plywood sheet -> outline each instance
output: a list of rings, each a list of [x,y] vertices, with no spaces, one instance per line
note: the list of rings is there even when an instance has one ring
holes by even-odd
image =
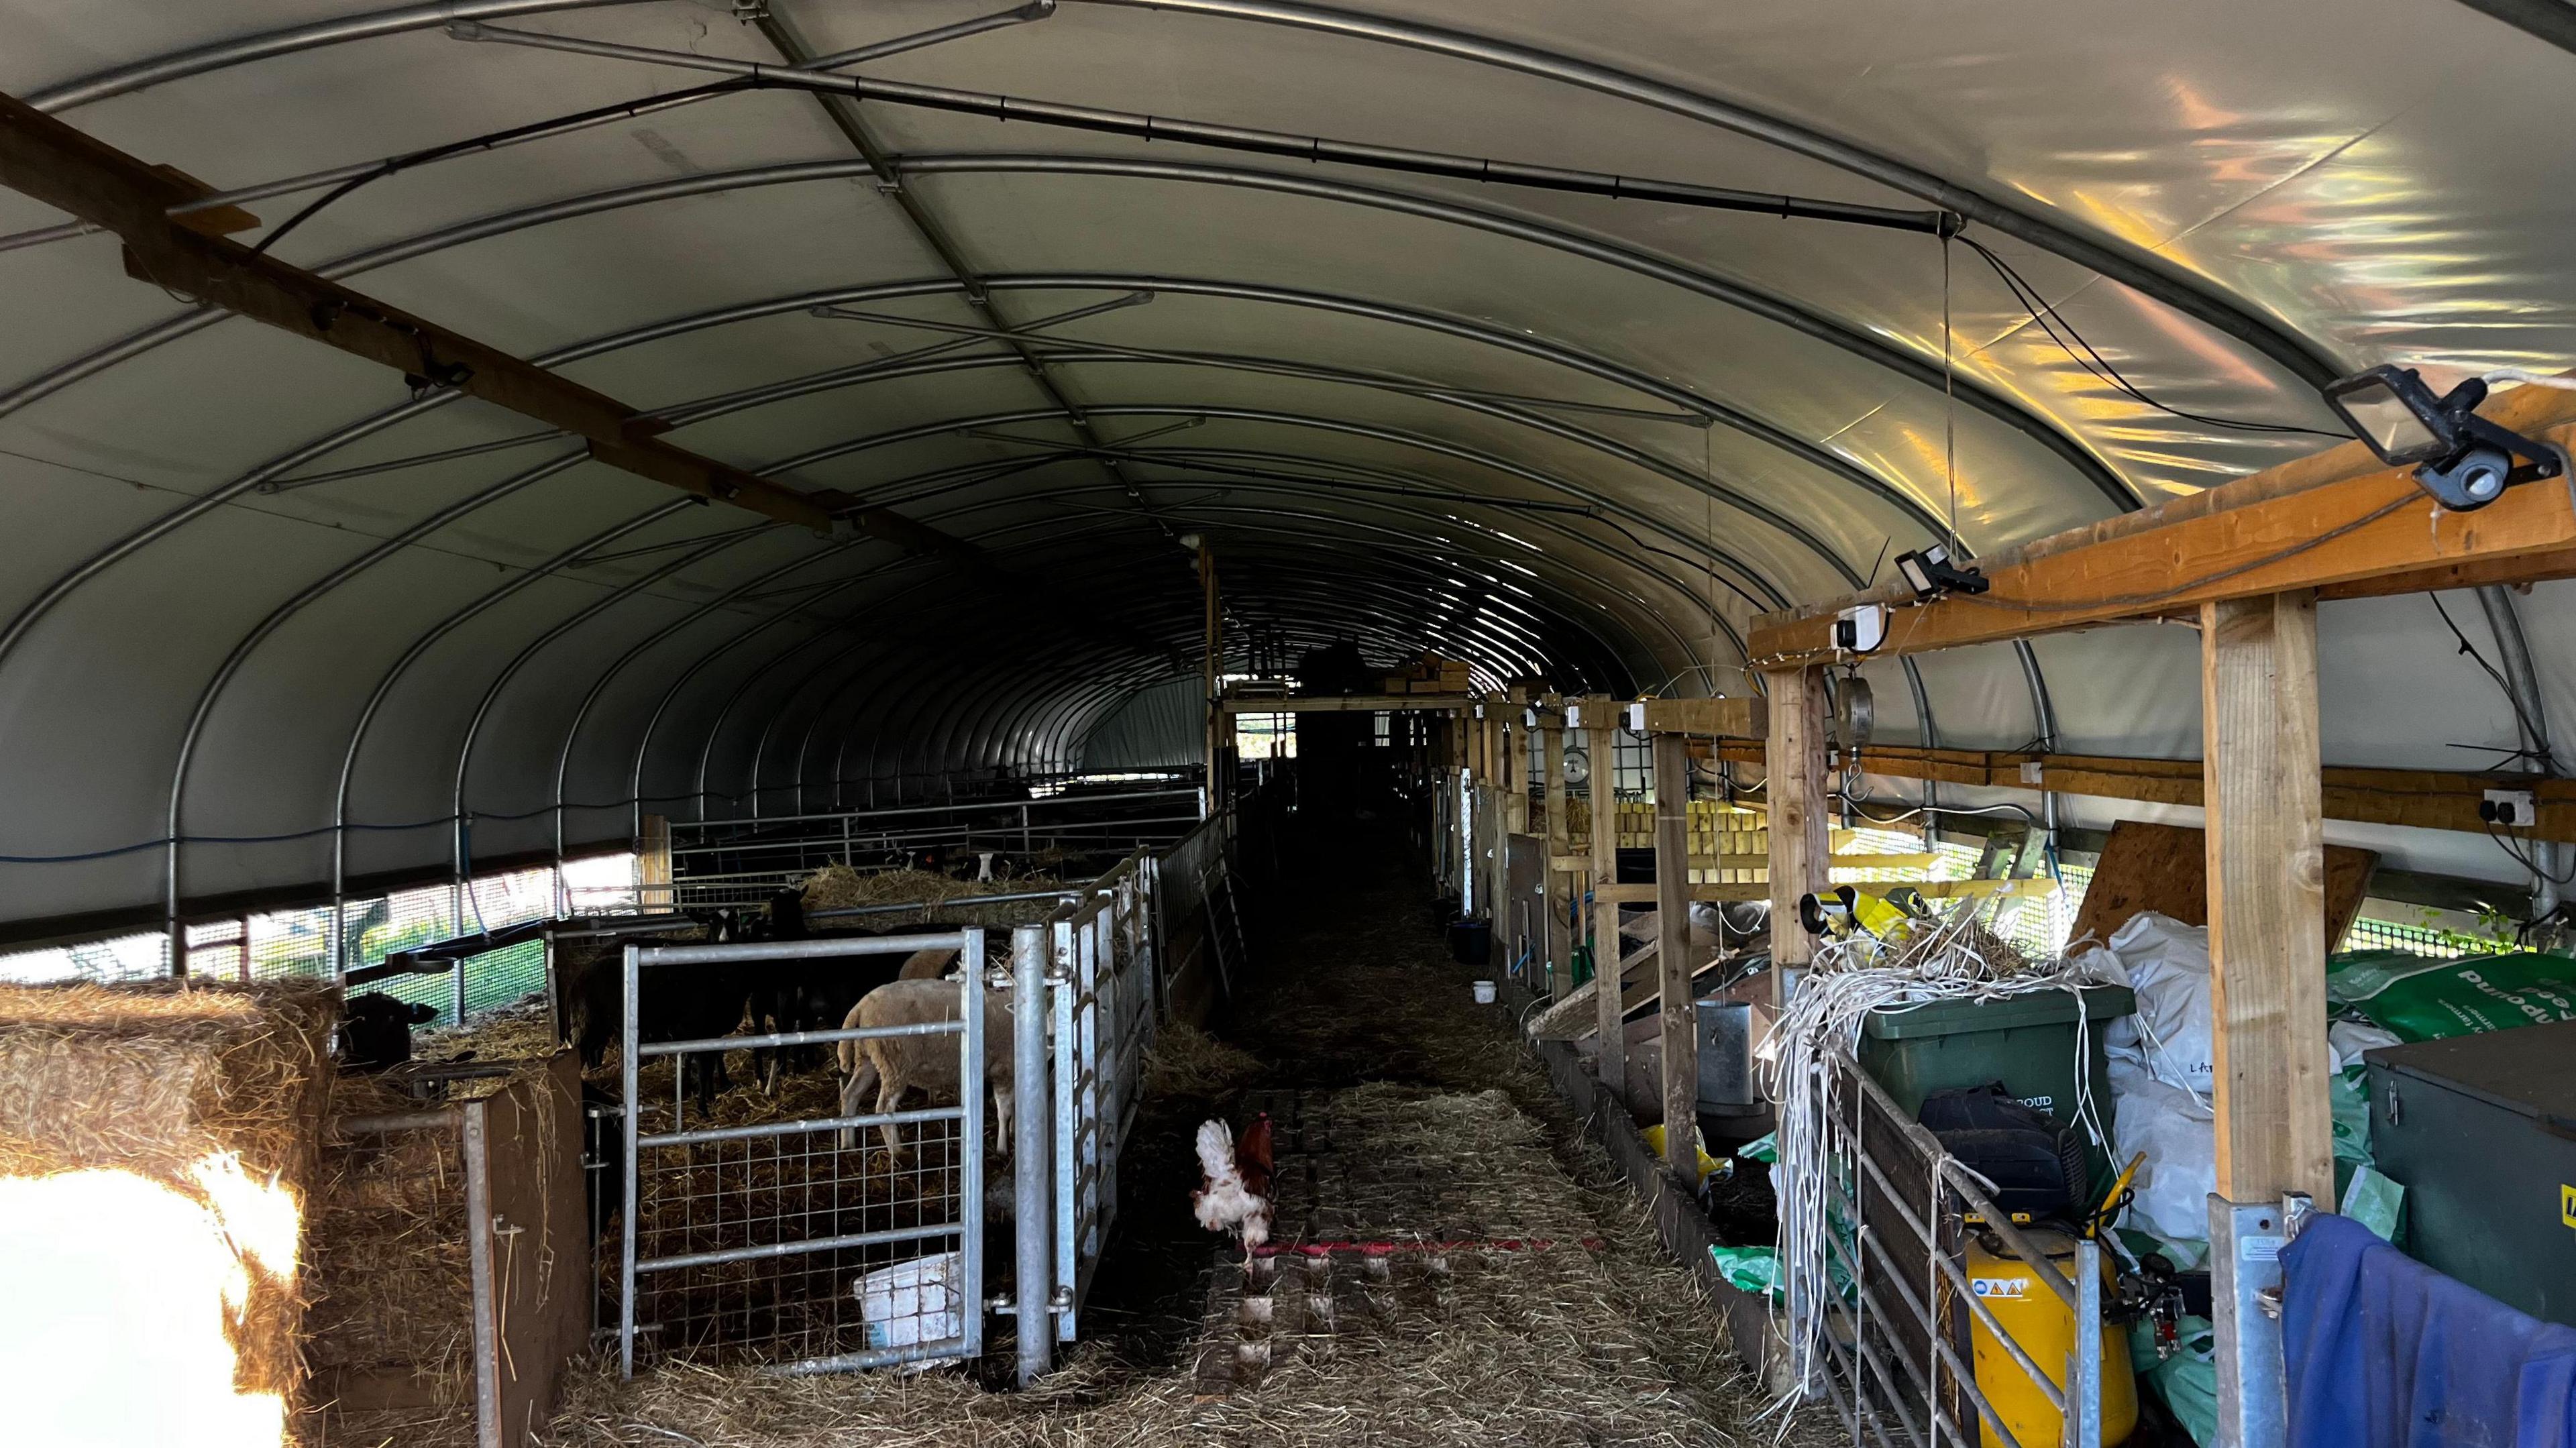
[[[2208,909],[2205,832],[2200,828],[2120,820],[2113,829],[2087,889],[2069,939],[2106,939],[2135,914],[2151,910],[2191,925],[2207,925]],[[2325,849],[2325,925],[2327,949],[2331,950],[2355,919],[2378,861],[2377,852],[2329,844]]]

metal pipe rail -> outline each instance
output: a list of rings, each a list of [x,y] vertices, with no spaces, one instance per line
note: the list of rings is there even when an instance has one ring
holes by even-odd
[[[984,1034],[984,934],[979,928],[949,932],[718,945],[626,946],[623,950],[621,1060],[624,1150],[618,1351],[621,1376],[634,1373],[639,1277],[718,1265],[944,1238],[956,1241],[954,1278],[946,1284],[955,1322],[954,1334],[898,1347],[801,1359],[784,1367],[790,1373],[836,1371],[882,1363],[977,1356],[982,1348]],[[856,1233],[837,1233],[650,1257],[640,1251],[642,1153],[708,1143],[953,1120],[959,1133],[953,1220]],[[645,1132],[640,1077],[644,1060],[793,1045],[953,1034],[959,1039],[959,1102],[953,1107],[687,1130]],[[890,1026],[700,1038],[646,1044],[640,1038],[642,992],[646,969],[894,954],[954,947],[963,965],[955,1020]],[[685,1074],[675,1067],[674,1086],[683,1086]],[[674,1103],[673,1126],[686,1127]]]
[[[2077,1242],[2072,1281],[1987,1196],[1980,1183],[1863,1071],[1848,1066],[1836,1073],[1833,1090],[1852,1105],[1820,1114],[1830,1138],[1827,1156],[1850,1170],[1827,1173],[1827,1204],[1851,1230],[1827,1229],[1824,1250],[1849,1274],[1851,1299],[1830,1287],[1790,1293],[1792,1321],[1813,1313],[1824,1358],[1820,1384],[1858,1443],[1864,1428],[1884,1448],[1895,1443],[1874,1401],[1894,1416],[1911,1448],[1992,1443],[2008,1448],[2050,1448],[2018,1439],[1952,1337],[1958,1326],[1954,1301],[1983,1330],[2058,1416],[2065,1448],[2099,1448],[2101,1441],[2101,1295],[2099,1245],[2087,1239]],[[1943,1240],[1942,1226],[1971,1214],[2063,1301],[2079,1325],[2061,1378],[2055,1377],[2007,1330]],[[1925,1267],[1912,1270],[1899,1263],[1863,1207],[1874,1194],[1922,1250]],[[1870,1121],[1892,1129],[1906,1160],[1888,1163],[1870,1149]],[[1910,1323],[1924,1343],[1921,1362],[1885,1324]],[[1960,1426],[1948,1405],[1963,1399],[1985,1435]],[[1930,1433],[1909,1408],[1909,1400],[1925,1407]],[[1894,1289],[1895,1306],[1875,1289],[1882,1282]],[[1925,1196],[1930,1211],[1919,1214],[1910,1201]],[[1922,1276],[1924,1293],[1909,1279]]]

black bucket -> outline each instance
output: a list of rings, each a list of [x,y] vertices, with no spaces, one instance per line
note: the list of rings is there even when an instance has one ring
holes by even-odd
[[[1490,921],[1479,919],[1457,919],[1450,922],[1447,929],[1450,952],[1458,963],[1469,966],[1483,966],[1489,963],[1492,950],[1492,925]]]

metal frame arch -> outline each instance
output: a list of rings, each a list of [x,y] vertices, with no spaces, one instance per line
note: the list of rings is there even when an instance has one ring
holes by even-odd
[[[1369,519],[1284,509],[1259,509],[1198,503],[1173,510],[1186,515],[1217,513],[1301,519],[1360,530],[1411,545],[1409,553],[1394,544],[1335,549],[1344,539],[1248,525],[1218,525],[1221,530],[1293,538],[1330,551],[1351,551],[1372,556],[1383,549],[1401,565],[1419,556],[1426,539]],[[1588,609],[1616,619],[1611,609],[1556,580],[1536,576],[1537,589],[1528,593],[1526,609],[1534,614],[1541,609],[1561,615],[1560,622],[1569,626],[1578,613]],[[1670,635],[1674,643],[1690,654],[1695,648],[1653,605],[1642,599],[1626,596]],[[1021,503],[1110,491],[1099,485],[1061,489],[1042,494],[1014,494],[1007,502]],[[1443,556],[1471,561],[1486,567],[1499,567],[1492,558],[1454,545],[1440,551]],[[1732,625],[1712,612],[1711,617],[1743,653],[1743,641]],[[1618,618],[1619,625],[1641,649],[1645,645],[1634,624]],[[1690,598],[1689,593],[1658,574],[1648,575]],[[1412,510],[1382,507],[1382,511],[1423,516]],[[1359,506],[1379,507],[1373,499]],[[1542,600],[1538,589],[1554,597]]]
[[[986,286],[1038,290],[1165,290],[1259,300],[1348,313],[1483,340],[1567,366],[1727,420],[1723,405],[1559,340],[1521,335],[1460,319],[1332,294],[1185,278],[1091,274],[1041,274],[984,278]],[[23,635],[72,592],[117,563],[248,491],[260,490],[295,468],[454,401],[459,394],[440,391],[381,410],[303,444],[113,541],[70,569],[23,607],[0,634],[0,667]],[[954,280],[913,280],[793,293],[663,320],[540,353],[531,361],[549,368],[722,325],[807,309],[815,305],[963,293]],[[1748,432],[1768,440],[1793,436],[1748,414]],[[698,410],[729,395],[685,405]]]
[[[474,746],[496,701],[522,668],[545,648],[649,586],[750,539],[767,535],[786,525],[775,525],[721,535],[669,562],[626,583],[550,627],[527,644],[503,666],[481,696],[459,741],[452,795],[454,826],[452,861],[454,879],[466,879],[470,864],[465,795]]]
[[[1569,612],[1564,604],[1548,602],[1514,584],[1494,585],[1504,594],[1520,593],[1529,601],[1504,605],[1509,612],[1529,614],[1535,626],[1543,626],[1542,611],[1558,613],[1568,638],[1581,638],[1584,632],[1572,623],[1577,614],[1587,609],[1615,618],[1608,608],[1553,580],[1534,579],[1540,586],[1578,605]],[[1046,494],[1014,494],[961,507],[935,516],[933,521],[943,521],[971,513],[1070,495],[1075,496],[1101,491],[1095,487],[1062,489]],[[977,541],[1034,528],[1056,527],[1058,520],[1039,518],[965,536]],[[1401,568],[1419,573],[1425,571],[1417,549],[1414,553],[1389,552]],[[1686,655],[1693,652],[1691,645],[1661,617],[1659,610],[1640,604],[1672,633]],[[1347,541],[1304,534],[1294,535],[1312,546],[1329,548]],[[1350,519],[1332,519],[1398,537],[1408,536],[1381,525]],[[1456,556],[1471,559],[1488,567],[1496,566],[1490,558],[1459,548]],[[1635,634],[1634,626],[1620,619],[1621,626],[1642,649],[1644,641]],[[1062,541],[1067,535],[1059,531],[1043,541],[1047,543]],[[1441,586],[1462,587],[1455,579],[1440,579]],[[1123,521],[1123,515],[1112,515],[1110,522]],[[1351,545],[1352,551],[1376,552]]]
[[[379,679],[353,723],[343,752],[334,793],[333,848],[333,923],[331,931],[331,964],[335,977],[346,963],[340,918],[344,891],[349,799],[355,768],[368,732],[381,706],[410,667],[451,632],[537,581],[552,576],[595,549],[695,505],[695,499],[679,499],[631,517],[566,549],[456,610],[439,623],[421,632]]]
[[[1640,604],[1684,656],[1713,668],[1722,667],[1715,660],[1700,660],[1698,643],[1679,630],[1661,612],[1639,600],[1631,600]],[[1560,615],[1560,624],[1572,624],[1574,615],[1565,608],[1567,598],[1580,598],[1562,586],[1550,582],[1546,591],[1559,597],[1551,599],[1530,598],[1530,612],[1544,611]],[[1217,529],[1230,533],[1297,538],[1303,536],[1287,529],[1254,526],[1241,523],[1221,523]],[[1618,631],[1627,634],[1634,645],[1650,655],[1656,651],[1647,645],[1641,631],[1626,619],[1618,618],[1610,609],[1602,608],[1599,613],[1616,620]],[[1256,517],[1275,516],[1323,521],[1323,516],[1283,511],[1274,513],[1256,509],[1208,510],[1249,514]],[[1382,553],[1401,558],[1402,549],[1399,543],[1382,543],[1374,547],[1347,550],[1364,557]],[[1721,622],[1720,627],[1743,653],[1742,641],[1732,628]],[[1406,536],[1394,529],[1373,526],[1369,530],[1399,539]],[[1552,654],[1563,651],[1553,644],[1547,651]]]
[[[1558,523],[1542,514],[1514,521],[1525,532],[1545,532],[1564,539],[1578,547],[1610,557],[1684,598],[1724,631],[1740,653],[1748,652],[1744,638],[1731,622],[1687,586],[1650,563],[1625,557],[1609,544]],[[1337,496],[1321,478],[1311,487],[1295,487],[1283,479],[1246,481],[1227,484],[1229,491],[1281,494],[1302,499]],[[1441,515],[1401,505],[1401,499],[1365,497],[1345,499],[1351,507],[1418,519],[1435,526],[1447,521]],[[1387,532],[1397,531],[1383,526],[1321,513],[1285,513],[1318,521],[1347,522]],[[1102,491],[1097,486],[1070,488],[1047,494],[1014,494],[1016,500],[1041,500],[1054,496]],[[1600,608],[1564,583],[1550,581],[1549,587],[1562,596]],[[1661,613],[1652,603],[1623,589],[1611,590],[1648,613]],[[1580,572],[1569,559],[1541,551],[1536,556],[1556,566]],[[1210,510],[1209,503],[1178,505],[1183,511]],[[1239,511],[1230,504],[1218,510]],[[1157,486],[1182,486],[1157,482]]]
[[[1365,464],[1263,450],[1194,447],[1134,450],[1129,455],[1147,464],[1183,472],[1214,474],[1193,480],[1189,485],[1258,491],[1269,485],[1297,490],[1329,490],[1338,478],[1242,466],[1241,459],[1263,464],[1315,467],[1385,485],[1429,490],[1421,501],[1451,501],[1457,486],[1436,477]],[[1768,580],[1707,539],[1693,539],[1644,515],[1622,513],[1623,517],[1680,546],[1699,550],[1710,559],[1701,569],[1714,577],[1719,562],[1741,570],[1747,583],[1760,588],[1760,598],[1729,579],[1723,582],[1725,589],[1754,608],[1765,611],[1788,607],[1791,600]],[[1515,528],[1534,522],[1597,550],[1616,553],[1616,547],[1578,532],[1541,514],[1512,517]],[[1579,516],[1605,523],[1613,509],[1599,508]],[[1495,525],[1470,521],[1471,528],[1492,529]],[[1203,461],[1210,458],[1224,460],[1215,466]],[[1506,501],[1502,505],[1507,515],[1513,514]]]
[[[1546,627],[1538,612],[1540,606],[1534,598],[1529,604],[1496,602],[1503,616],[1529,614],[1533,622],[1516,626],[1521,628],[1542,629]],[[1037,519],[969,536],[978,540],[1030,528],[1056,527],[1057,520]],[[943,519],[987,507],[1007,506],[1021,500],[1011,497],[937,516]],[[1426,566],[1411,558],[1399,556],[1401,566],[1418,573],[1426,570]],[[1458,588],[1466,587],[1455,579],[1443,577],[1433,580],[1438,587]],[[1060,543],[1073,536],[1058,528],[1045,542]],[[1569,638],[1582,638],[1582,631],[1569,626],[1566,631]],[[1533,633],[1531,642],[1527,646],[1545,651],[1545,646],[1537,642],[1538,635]],[[1109,519],[1110,526],[1125,521],[1123,516]],[[1691,652],[1686,642],[1683,646],[1685,654]],[[1528,661],[1522,660],[1523,668],[1526,672]],[[1319,540],[1307,539],[1311,545]]]
[[[835,636],[837,630],[821,630],[787,647],[746,673],[712,716],[691,774],[691,796],[697,801],[694,812],[703,820],[713,751],[734,710],[767,675],[815,643]],[[713,649],[674,680],[664,699],[672,698],[702,668],[722,653]],[[863,638],[853,641],[820,667],[831,668],[874,643],[873,639]],[[650,741],[649,733],[639,740],[635,776],[640,779]],[[662,712],[658,707],[652,722],[657,724]]]
[[[1607,495],[1596,493],[1532,466],[1466,445],[1424,434],[1293,411],[1225,406],[1119,403],[1086,407],[1090,417],[1202,417],[1294,427],[1365,438],[1442,456],[1519,479],[1535,486],[1618,512],[1642,524],[1650,521]],[[981,427],[1055,418],[1059,415],[1042,409],[1019,409],[903,428],[814,449],[766,469],[773,475],[856,452]],[[1836,554],[1793,528],[1786,530],[1792,540],[1803,541],[1855,590],[1865,586],[1865,580]],[[1690,540],[1691,546],[1709,549],[1707,542]],[[1758,576],[1758,570],[1745,567],[1747,576]],[[1680,479],[1695,488],[1695,479]],[[1777,591],[1765,580],[1766,590]]]
[[[466,495],[363,550],[280,602],[239,637],[200,689],[185,722],[170,773],[165,814],[165,931],[170,935],[174,960],[184,960],[185,945],[180,933],[181,879],[185,849],[183,814],[188,777],[203,730],[228,685],[263,642],[312,603],[435,532],[480,509],[588,460],[586,451],[557,457]]]
[[[873,641],[863,639],[854,641],[793,684],[768,714],[754,748],[751,762],[752,798],[756,812],[762,771],[771,737],[792,711],[798,707],[820,679],[822,670],[835,668]],[[704,779],[706,762],[729,714],[759,679],[747,679],[743,688],[729,698],[709,730],[706,750],[701,756],[700,779]],[[799,651],[791,650],[763,665],[758,674],[763,677]],[[801,812],[801,772],[798,778],[798,803],[793,812]]]
[[[592,708],[627,665],[664,642],[755,589],[807,567],[848,556],[873,539],[855,538],[832,544],[747,579],[629,646],[593,680],[568,722],[556,754],[552,814],[558,856],[562,852],[564,819],[570,762]],[[732,645],[800,615],[805,609],[867,580],[871,573],[863,571],[756,620],[728,642]],[[463,769],[460,763],[459,799],[463,792]]]
[[[1683,483],[1822,552],[1825,546],[1781,513],[1711,474],[1693,474],[1685,467],[1616,437],[1559,420],[1539,411],[1428,385],[1418,392],[1388,386],[1384,379],[1327,364],[1229,354],[1196,353],[1144,358],[1118,350],[1031,334],[1022,343],[1045,360],[1085,365],[1196,366],[1260,373],[1271,367],[1298,370],[1302,380],[1365,387],[1456,408],[1538,431]],[[949,372],[1027,367],[1025,358],[1006,352],[965,354],[891,368],[862,363],[785,380],[721,399],[731,405],[720,410],[677,418],[674,429],[751,407],[799,398],[842,387]],[[1828,476],[1852,482],[1935,538],[1949,535],[1941,518],[1902,489],[1855,469],[1834,469]],[[665,413],[687,412],[678,406]]]
[[[1077,0],[1086,3],[1192,13],[1315,31],[1437,54],[1577,86],[1693,119],[1799,154],[1952,211],[2138,291],[2265,355],[2313,387],[2342,375],[2343,366],[2311,339],[2262,318],[2222,289],[2207,287],[2167,261],[2115,242],[2091,238],[1885,155],[1734,102],[1563,54],[1399,19],[1280,0]]]
[[[1925,387],[1951,395],[2042,444],[2123,511],[2141,506],[2137,498],[2097,454],[2053,422],[1972,378],[1949,376],[1911,352],[1781,298],[1681,262],[1575,231],[1455,201],[1258,168],[1138,161],[1104,157],[994,153],[888,158],[897,175],[994,173],[1087,176],[1232,186],[1365,207],[1481,231],[1591,260],[1719,302],[1832,345]],[[689,175],[562,198],[472,219],[354,252],[310,267],[324,277],[342,278],[474,241],[556,221],[700,194],[875,175],[872,163],[862,158],[772,165]],[[0,417],[173,339],[222,321],[226,314],[201,306],[133,332],[0,391]]]
[[[27,97],[27,103],[40,111],[57,112],[215,70],[335,44],[445,25],[452,19],[490,18],[634,3],[639,0],[438,0],[428,3],[308,23],[207,44],[120,65],[52,86]]]
[[[1941,206],[2126,285],[2256,350],[2315,387],[2341,374],[2340,364],[2309,339],[2262,318],[2222,290],[2208,287],[2160,259],[2078,233],[1851,142],[1825,135],[1753,108],[1557,52],[1390,17],[1275,0],[1090,0],[1095,3],[1186,13],[1310,30],[1436,54],[1576,86],[1699,121],[1790,151]],[[490,18],[619,3],[624,0],[450,0],[290,27],[131,62],[51,87],[29,98],[38,109],[56,111],[226,67],[305,50],[471,18]]]

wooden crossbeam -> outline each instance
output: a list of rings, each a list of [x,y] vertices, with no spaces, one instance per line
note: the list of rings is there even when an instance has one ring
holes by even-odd
[[[1872,746],[1861,752],[1859,764],[1866,774],[1986,788],[2042,789],[2053,793],[2193,807],[2203,804],[2203,764],[2199,760]],[[2502,831],[2515,837],[2576,842],[2576,781],[2514,774],[2324,766],[2321,779],[2324,817],[2340,821],[2481,833],[2491,827],[2477,817],[2484,790],[2492,787],[2533,791],[2539,811],[2534,829]],[[1719,744],[1714,755],[1739,763],[1761,764],[1760,747]]]
[[[1221,702],[1226,714],[1258,714],[1360,712],[1387,712],[1407,710],[1462,711],[1479,701],[1468,695],[1350,695],[1346,696],[1290,696],[1270,698],[1248,697],[1229,697]]]
[[[140,280],[487,401],[588,442],[596,460],[655,482],[818,531],[830,531],[835,515],[797,490],[659,439],[668,424],[610,397],[470,337],[213,233],[241,228],[246,216],[201,213],[173,219],[168,208],[206,195],[202,183],[137,159],[11,97],[0,96],[0,184],[117,234],[124,242],[125,270]],[[969,558],[981,556],[965,542],[881,508],[841,515],[851,526],[923,554]]]
[[[1919,603],[1900,585],[1765,615],[1756,620],[1748,645],[1756,667],[1773,670],[1834,659],[1830,633],[1836,614],[1860,603],[1890,607],[1884,654],[1893,655],[2019,638],[2103,623],[2192,614],[2205,602],[2313,588],[2322,599],[2576,576],[2576,496],[2564,478],[2516,487],[2487,508],[2466,514],[2439,510],[2404,470],[2386,468],[2356,441],[2155,507],[2059,534],[1978,561],[1990,580],[1989,592]],[[2499,395],[2482,413],[2507,427],[2561,447],[2576,443],[2576,392],[2528,385]]]

